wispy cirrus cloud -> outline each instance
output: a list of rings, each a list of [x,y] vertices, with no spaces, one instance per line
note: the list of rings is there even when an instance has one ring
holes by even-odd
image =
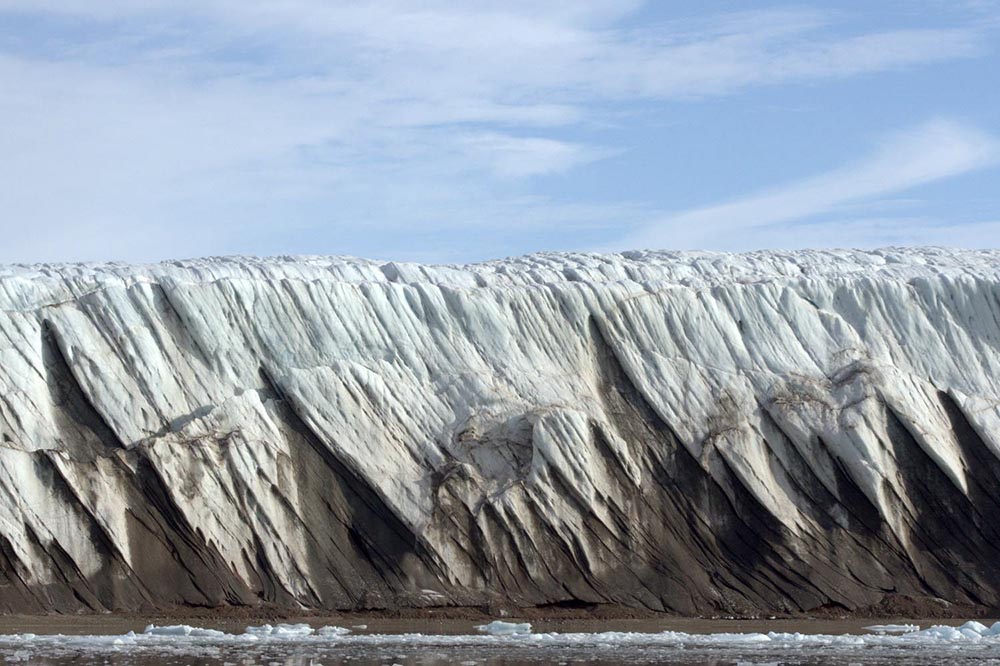
[[[836,219],[815,221],[796,225],[778,225],[758,229],[753,235],[753,243],[740,245],[737,249],[791,249],[839,247],[868,248],[911,246],[940,246],[974,248],[995,248],[1000,237],[1000,221],[986,220],[971,222],[955,222],[954,220],[904,216],[890,217],[854,217],[837,215]],[[718,249],[736,249],[722,244]]]
[[[0,260],[116,257],[137,258],[243,251],[368,251],[359,236],[377,237],[382,230],[416,229],[427,235],[491,225],[502,214],[512,221],[549,219],[549,226],[615,224],[650,205],[638,200],[591,209],[545,192],[537,183],[628,151],[629,146],[607,146],[584,130],[631,112],[633,105],[732,95],[751,88],[836,79],[974,56],[988,48],[988,37],[975,25],[927,29],[852,29],[827,12],[805,9],[713,14],[694,19],[629,24],[628,18],[645,3],[598,0],[550,2],[361,2],[216,0],[107,3],[67,0],[0,0],[0,122],[6,130],[0,134],[0,204],[5,212]],[[44,242],[15,230],[25,219],[48,230]],[[290,225],[312,234],[309,248],[281,230]],[[384,251],[410,251],[412,241]]]
[[[900,237],[900,228],[909,227],[914,238],[944,238],[947,232],[926,221],[903,218],[882,217],[859,221],[857,215],[845,215],[840,219],[789,228],[789,224],[828,214],[848,205],[868,202],[934,182],[996,165],[1000,160],[1000,140],[974,127],[946,119],[936,119],[885,138],[874,152],[860,161],[828,172],[723,203],[680,212],[653,222],[635,231],[616,243],[618,247],[720,248],[730,246],[735,240],[743,247],[786,247],[821,246],[830,243],[831,228],[840,228],[840,238],[852,238],[854,243],[880,244],[888,239]],[[922,234],[918,228],[922,222],[928,226]],[[852,224],[855,233],[847,233]]]

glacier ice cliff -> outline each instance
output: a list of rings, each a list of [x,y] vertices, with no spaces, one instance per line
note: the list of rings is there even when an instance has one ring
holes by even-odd
[[[899,594],[996,608],[1000,603],[1000,251],[912,250],[716,253],[545,254],[465,266],[431,266],[328,257],[211,259],[150,264],[0,266],[0,612],[152,609],[160,607],[270,604],[291,608],[386,608],[442,605],[610,603],[688,613],[856,609]]]

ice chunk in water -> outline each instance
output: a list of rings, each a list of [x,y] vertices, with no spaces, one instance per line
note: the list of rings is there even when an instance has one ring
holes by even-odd
[[[525,635],[531,633],[531,623],[515,623],[498,620],[486,624],[477,626],[476,630],[493,635]]]
[[[225,632],[212,629],[193,627],[189,625],[179,625],[159,626],[151,624],[144,629],[143,633],[148,635],[161,636],[183,636],[217,638],[225,636]]]
[[[335,626],[325,626],[317,630],[317,634],[320,636],[327,637],[343,636],[351,633],[351,630],[345,627]],[[366,625],[358,625],[359,628],[366,628]]]
[[[904,634],[919,631],[920,629],[919,625],[911,624],[884,624],[882,625],[873,625],[864,627],[865,630],[875,633],[882,634]]]
[[[303,623],[297,624],[282,624],[274,625],[266,624],[258,626],[247,626],[245,632],[248,634],[260,636],[276,636],[280,637],[307,636],[312,634],[314,630],[310,625]]]

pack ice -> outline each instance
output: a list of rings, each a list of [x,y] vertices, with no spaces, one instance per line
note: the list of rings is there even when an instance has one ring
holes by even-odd
[[[855,609],[906,595],[980,606],[1000,606],[1000,265],[1000,252],[917,249],[862,252],[545,254],[465,266],[432,266],[325,257],[212,259],[150,264],[0,266],[0,611],[13,612],[144,609],[177,605],[257,605],[335,609],[476,604],[495,607],[608,602],[688,613]]]

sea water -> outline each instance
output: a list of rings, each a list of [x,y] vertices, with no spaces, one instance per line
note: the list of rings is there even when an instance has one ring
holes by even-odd
[[[856,622],[729,623],[706,621],[622,621],[563,623],[555,630],[545,624],[506,620],[483,622],[453,620],[448,622],[390,621],[253,624],[239,628],[232,623],[152,624],[121,632],[123,621],[111,620],[104,625],[97,619],[80,624],[65,620],[38,619],[18,625],[16,619],[3,622],[2,628],[23,630],[0,635],[0,659],[7,663],[66,665],[114,665],[313,666],[341,664],[428,665],[432,664],[491,665],[540,664],[682,664],[692,666],[809,665],[1000,664],[1000,623],[986,624],[975,621],[937,625],[912,621],[863,626]],[[761,630],[745,630],[756,624]]]

